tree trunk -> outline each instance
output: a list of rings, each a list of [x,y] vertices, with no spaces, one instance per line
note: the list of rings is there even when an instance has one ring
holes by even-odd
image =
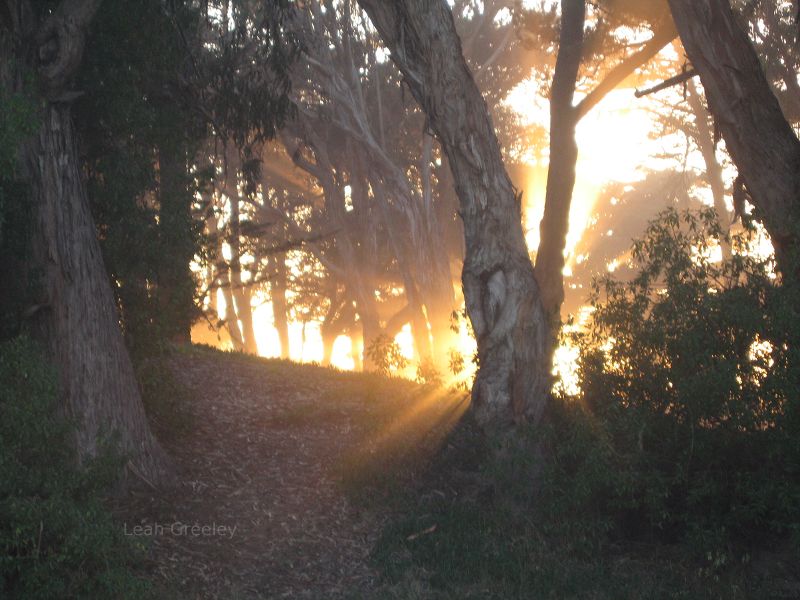
[[[167,464],[166,456],[150,432],[133,370],[119,325],[119,319],[79,171],[76,143],[68,104],[49,103],[42,113],[40,131],[23,149],[35,211],[32,239],[32,267],[39,275],[47,308],[36,313],[34,328],[46,342],[59,372],[65,412],[77,425],[77,449],[81,459],[96,456],[102,437],[117,432],[122,451],[130,452],[135,469],[150,480],[158,480]]]
[[[715,211],[721,228],[725,232],[729,231],[731,222],[725,202],[725,186],[723,177],[722,168],[717,159],[713,131],[709,121],[709,115],[702,103],[700,95],[693,81],[689,80],[687,84],[687,100],[695,118],[696,136],[696,141],[704,160],[706,171],[705,177],[711,189]],[[732,255],[731,245],[727,240],[722,240],[723,257],[728,260]]]
[[[796,280],[798,272],[789,262],[797,248],[798,210],[800,202],[800,142],[785,118],[767,80],[757,55],[746,32],[739,26],[727,0],[669,0],[673,16],[686,52],[702,81],[712,114],[729,151],[752,197],[758,219],[762,221],[772,239],[779,267],[785,279]]]
[[[244,352],[257,356],[258,352],[254,329],[250,287],[245,285],[242,280],[240,221],[239,199],[232,196],[229,200],[231,206],[230,233],[228,240],[231,252],[230,271],[231,292],[235,303],[235,309],[231,308],[241,324],[241,332]]]
[[[575,182],[578,151],[575,134],[579,116],[573,104],[574,93],[583,51],[583,36],[586,6],[585,0],[561,0],[562,12],[560,38],[550,100],[550,153],[544,213],[540,225],[540,242],[536,257],[536,275],[541,291],[545,312],[554,324],[560,324],[559,312],[564,299],[563,281],[564,253],[568,231],[571,202]]]
[[[554,331],[560,324],[560,311],[564,298],[563,280],[564,258],[572,196],[576,179],[576,168],[578,153],[575,136],[578,123],[611,92],[640,67],[657,55],[676,35],[672,23],[658,23],[652,38],[610,70],[603,78],[577,105],[572,105],[583,52],[586,0],[562,0],[560,41],[551,94],[550,151],[544,215],[540,225],[540,243],[536,258],[536,275],[542,292],[543,304]],[[555,349],[556,337],[552,335],[550,347],[551,356]]]
[[[19,164],[23,177],[29,182],[32,206],[30,269],[33,280],[38,282],[43,308],[32,316],[32,329],[45,343],[54,366],[58,369],[62,408],[75,424],[77,458],[82,461],[97,454],[104,438],[115,434],[121,450],[129,454],[131,470],[153,482],[163,481],[168,465],[168,459],[150,431],[133,369],[120,329],[119,318],[81,176],[76,140],[68,102],[69,84],[82,59],[85,33],[99,5],[99,0],[74,0],[62,2],[40,23],[34,22],[35,17],[27,3],[8,2],[16,48],[2,48],[0,73],[14,80],[0,82],[5,89],[15,89],[25,76],[36,72],[38,89],[42,93],[39,131],[20,148]],[[19,48],[26,48],[24,57],[13,53]]]
[[[290,358],[289,325],[287,310],[286,291],[287,271],[285,262],[286,258],[286,253],[273,254],[269,258],[270,268],[270,296],[272,305],[274,325],[278,333],[281,349],[281,358],[286,359]]]
[[[389,48],[393,59],[426,114],[449,160],[454,176],[465,233],[466,253],[462,277],[467,308],[477,339],[480,366],[472,394],[475,413],[480,422],[490,428],[502,428],[523,420],[537,422],[543,414],[550,384],[549,366],[546,360],[547,324],[521,224],[521,198],[515,191],[503,165],[500,149],[486,105],[464,59],[450,9],[445,0],[359,0]]]

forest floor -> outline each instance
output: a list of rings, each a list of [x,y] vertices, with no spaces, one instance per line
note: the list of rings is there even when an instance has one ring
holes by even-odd
[[[388,517],[380,502],[355,502],[360,480],[399,476],[401,460],[415,465],[421,457],[435,452],[444,434],[466,409],[465,395],[432,391],[407,380],[351,373],[285,361],[259,359],[195,346],[173,352],[165,365],[185,395],[155,427],[176,467],[172,487],[158,490],[139,485],[114,508],[123,528],[147,549],[146,576],[154,582],[162,598],[356,598],[381,597],[378,574],[370,564],[370,554]]]
[[[174,462],[173,484],[157,490],[142,480],[112,506],[120,525],[146,552],[140,573],[153,583],[157,600],[356,599],[370,600],[579,598],[589,600],[714,598],[718,600],[800,598],[795,554],[782,547],[762,549],[742,562],[715,555],[702,556],[687,545],[635,542],[605,544],[601,553],[583,547],[582,523],[566,522],[549,533],[530,518],[523,500],[531,487],[518,474],[530,461],[531,452],[513,453],[497,463],[488,460],[490,443],[466,413],[466,393],[423,386],[404,379],[348,372],[191,346],[175,348],[166,359],[139,366],[145,400],[154,429]]]

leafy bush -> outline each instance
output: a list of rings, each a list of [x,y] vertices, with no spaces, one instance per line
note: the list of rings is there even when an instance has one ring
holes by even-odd
[[[778,284],[771,261],[746,252],[756,232],[748,231],[733,240],[733,258],[716,262],[710,258],[723,237],[713,211],[680,214],[669,209],[650,225],[642,239],[634,243],[632,254],[636,275],[630,282],[620,281],[609,275],[594,282],[590,305],[595,309],[587,330],[571,337],[580,350],[580,395],[557,400],[553,409],[548,465],[542,485],[542,509],[560,528],[566,527],[591,545],[609,536],[688,542],[706,558],[729,553],[731,543],[748,543],[800,534],[800,448],[798,344],[800,333],[794,290]]]
[[[405,369],[408,365],[408,361],[402,353],[400,347],[395,340],[384,334],[382,334],[373,339],[366,349],[366,355],[372,362],[376,371],[383,375],[390,375],[392,371],[399,371]]]
[[[0,344],[0,597],[30,600],[60,598],[136,598],[145,596],[147,586],[129,570],[132,548],[101,503],[101,495],[114,481],[121,459],[113,453],[110,445],[102,457],[78,469],[71,446],[71,427],[55,410],[56,390],[55,375],[42,359],[35,345],[24,337]]]

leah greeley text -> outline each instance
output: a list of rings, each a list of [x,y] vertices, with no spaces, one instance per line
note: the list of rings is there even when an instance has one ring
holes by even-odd
[[[189,524],[178,522],[166,524],[159,523],[139,525],[129,527],[127,523],[124,526],[124,534],[130,536],[162,536],[166,535],[200,537],[212,537],[216,536],[221,537],[233,538],[236,533],[238,526],[230,526],[216,523],[206,524],[201,524],[197,523]]]

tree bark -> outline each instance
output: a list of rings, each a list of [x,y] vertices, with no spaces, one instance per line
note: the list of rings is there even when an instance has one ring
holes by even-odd
[[[30,178],[35,213],[32,240],[32,267],[39,272],[47,309],[38,312],[35,318],[35,329],[46,342],[59,372],[65,412],[77,425],[77,450],[81,459],[96,456],[102,437],[117,432],[122,450],[131,454],[134,467],[152,481],[160,477],[167,463],[166,456],[150,432],[141,400],[139,389],[119,325],[119,318],[101,254],[77,160],[77,151],[69,106],[51,103],[44,109],[39,133],[24,148],[24,158]]]
[[[785,118],[767,80],[754,48],[747,34],[738,24],[728,0],[669,0],[673,16],[686,52],[701,79],[712,114],[729,151],[752,197],[758,219],[762,221],[772,239],[779,267],[785,279],[797,281],[797,269],[789,263],[797,249],[798,211],[800,203],[800,142]]]
[[[80,169],[78,152],[69,103],[69,83],[81,62],[86,31],[98,7],[100,0],[64,0],[39,24],[27,3],[8,2],[10,11],[21,18],[12,23],[19,48],[25,48],[18,56],[5,52],[0,61],[11,63],[14,80],[0,82],[12,89],[21,81],[20,71],[38,74],[38,88],[43,96],[38,132],[22,146],[19,157],[20,172],[30,185],[33,220],[32,225],[30,267],[32,277],[38,282],[44,308],[32,316],[32,330],[43,340],[58,371],[63,410],[76,425],[76,449],[79,462],[97,455],[106,436],[116,436],[121,450],[129,455],[131,470],[152,482],[163,481],[169,461],[150,431],[130,358],[120,329],[119,316],[103,260]]]
[[[272,305],[274,325],[278,333],[281,350],[281,358],[286,359],[290,358],[289,325],[287,310],[286,289],[287,273],[285,252],[269,256],[270,272],[270,297]]]
[[[536,275],[542,295],[542,302],[546,313],[553,323],[560,323],[559,311],[564,299],[563,281],[564,253],[569,225],[569,216],[573,191],[576,179],[576,169],[578,150],[575,134],[579,115],[573,104],[574,93],[582,57],[586,4],[585,0],[561,0],[562,12],[559,45],[550,100],[550,152],[544,213],[540,225],[540,242],[536,257]]]
[[[445,0],[399,0],[392,2],[377,0],[359,0],[390,50],[393,60],[403,74],[413,94],[425,112],[447,156],[453,172],[464,226],[466,251],[462,278],[468,314],[477,338],[480,366],[472,392],[474,410],[479,421],[490,429],[505,428],[515,422],[540,420],[546,406],[550,381],[549,366],[546,361],[547,324],[521,224],[521,198],[514,189],[503,165],[500,149],[486,105],[464,59],[450,9]]]

